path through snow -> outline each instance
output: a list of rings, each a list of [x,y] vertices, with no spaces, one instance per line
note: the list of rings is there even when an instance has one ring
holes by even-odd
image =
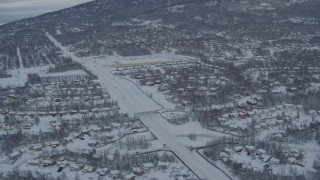
[[[25,68],[24,67],[21,55],[21,52],[19,47],[17,47],[17,55],[19,60],[20,68],[21,69]]]

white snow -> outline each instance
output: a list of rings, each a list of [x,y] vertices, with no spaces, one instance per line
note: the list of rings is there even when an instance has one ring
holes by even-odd
[[[132,114],[138,115],[145,124],[154,135],[163,143],[169,148],[176,153],[176,155],[182,159],[201,179],[211,179],[214,177],[219,180],[224,179],[229,179],[221,171],[217,169],[205,160],[199,155],[194,153],[193,153],[181,144],[167,129],[163,124],[165,120],[158,114],[147,112],[159,110],[158,109],[162,108],[157,104],[139,89],[138,89],[136,85],[126,80],[113,75],[108,71],[108,68],[106,68],[100,64],[97,64],[92,61],[84,61],[76,56],[70,52],[68,48],[64,47],[51,36],[52,35],[47,34],[48,38],[58,47],[60,48],[65,56],[70,56],[73,60],[81,63],[91,71],[98,76],[101,82],[103,87],[107,89],[110,93],[110,95],[118,100],[120,108]]]
[[[120,78],[110,73],[110,69],[106,66],[102,66],[94,62],[96,61],[84,61],[76,56],[70,52],[68,48],[64,47],[51,36],[47,34],[49,38],[55,45],[61,49],[64,55],[72,58],[73,60],[83,64],[90,71],[97,75],[102,86],[107,89],[111,96],[117,100],[121,109],[121,111],[129,113],[132,115],[135,113],[144,112],[155,111],[161,108],[159,105],[147,96],[139,89],[138,89],[136,85],[125,79]]]
[[[177,156],[181,158],[201,179],[212,179],[212,177],[216,177],[215,178],[220,180],[224,179],[228,179],[228,177],[209,163],[199,155],[195,153],[193,153],[185,147],[173,136],[172,136],[170,132],[168,132],[166,128],[161,125],[164,120],[161,116],[153,113],[146,113],[144,114],[139,115],[140,118],[154,135],[170,149],[175,152]]]
[[[20,49],[18,46],[17,51],[17,55],[19,60],[20,68],[22,69],[24,67],[21,55]]]
[[[12,69],[7,72],[13,76],[9,78],[2,78],[0,82],[0,86],[4,87],[9,86],[23,86],[27,80],[27,74],[30,73],[38,73],[39,75],[44,74],[45,74],[49,66],[44,66],[40,67],[24,68],[16,69]]]
[[[66,76],[81,75],[87,75],[87,73],[85,71],[81,70],[73,70],[71,71],[63,72],[53,73],[43,74],[39,76],[44,77],[59,77]]]

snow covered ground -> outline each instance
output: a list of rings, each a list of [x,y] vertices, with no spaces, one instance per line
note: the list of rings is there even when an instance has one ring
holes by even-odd
[[[52,37],[53,36],[48,35],[49,39],[58,47],[62,50],[63,54],[72,58],[73,60],[78,62],[85,66],[90,71],[97,75],[100,82],[103,88],[107,89],[111,96],[113,98],[118,101],[122,112],[126,112],[132,115],[135,113],[142,112],[155,111],[161,108],[159,105],[147,96],[139,89],[132,83],[127,80],[120,78],[114,75],[109,71],[111,71],[110,67],[98,64],[91,60],[85,61],[80,58],[76,57],[73,53],[69,52],[68,48],[64,47]]]
[[[139,56],[130,56],[126,57],[120,56],[116,54],[111,56],[105,56],[89,57],[90,61],[94,61],[95,63],[102,64],[105,66],[123,67],[130,66],[136,66],[146,64],[160,64],[164,63],[181,62],[188,62],[195,61],[196,59],[192,57],[180,55],[176,55],[173,51],[172,53],[163,53],[147,55]]]
[[[44,66],[40,67],[24,68],[9,70],[8,73],[12,75],[12,77],[6,78],[2,78],[0,82],[0,86],[4,87],[9,86],[20,86],[24,85],[27,80],[27,74],[30,73],[37,73],[40,75],[42,75],[46,73],[49,66]]]
[[[60,77],[67,76],[80,75],[78,76],[85,75],[83,76],[89,75],[83,70],[72,70],[70,71],[64,72],[52,73],[40,75],[42,77]]]
[[[147,113],[139,115],[139,117],[145,124],[154,135],[170,149],[175,152],[177,156],[183,160],[201,179],[220,179],[218,180],[229,179],[222,172],[214,167],[199,155],[195,153],[193,153],[179,142],[166,128],[162,126],[162,122],[165,121],[160,115],[152,113]]]
[[[172,135],[170,131],[168,131],[166,126],[163,126],[164,119],[158,114],[154,113],[157,110],[161,109],[161,106],[151,99],[145,94],[133,83],[125,79],[115,76],[110,73],[110,66],[100,64],[93,60],[84,61],[83,59],[77,57],[69,51],[69,48],[64,47],[58,42],[51,35],[47,34],[48,38],[58,47],[62,50],[63,54],[84,65],[88,70],[97,75],[103,87],[107,89],[112,97],[116,99],[119,103],[120,108],[124,111],[129,113],[138,115],[139,117],[156,137],[179,157],[202,179],[228,179],[228,177],[209,163],[199,155],[197,153],[193,153],[180,143],[177,138]]]

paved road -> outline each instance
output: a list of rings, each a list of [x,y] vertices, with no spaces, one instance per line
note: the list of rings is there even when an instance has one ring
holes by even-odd
[[[230,179],[224,175],[221,171],[217,169],[196,153],[193,153],[179,142],[176,137],[172,136],[161,124],[162,121],[166,121],[159,114],[151,113],[145,113],[137,115],[142,121],[156,137],[178,156],[184,161],[184,163],[188,165],[190,169],[191,169],[202,179],[215,179],[217,180]]]
[[[64,47],[51,36],[47,34],[48,38],[58,47],[62,50],[63,54],[70,57],[75,61],[80,63],[93,73],[97,75],[103,87],[107,89],[112,97],[116,99],[119,103],[120,108],[130,113],[136,114],[156,137],[179,157],[186,164],[202,179],[215,180],[219,180],[230,179],[221,172],[196,153],[192,153],[188,148],[184,146],[168,131],[162,126],[161,122],[166,121],[158,114],[154,113],[150,113],[150,111],[155,111],[161,108],[158,104],[151,99],[139,89],[131,82],[125,79],[120,78],[114,75],[112,75],[106,67],[95,64],[94,61],[84,61],[80,59],[71,53],[68,48]]]
[[[161,108],[160,106],[147,96],[132,83],[125,79],[120,78],[110,73],[110,67],[107,67],[96,64],[94,61],[85,61],[77,57],[69,51],[69,48],[63,46],[58,42],[56,40],[53,36],[47,34],[48,37],[56,46],[60,48],[64,56],[71,57],[75,61],[80,63],[86,67],[90,71],[96,75],[101,83],[102,87],[106,88],[109,93],[110,93],[111,97],[118,101],[120,107],[122,111],[127,112],[133,115],[135,113],[142,112],[155,111]]]

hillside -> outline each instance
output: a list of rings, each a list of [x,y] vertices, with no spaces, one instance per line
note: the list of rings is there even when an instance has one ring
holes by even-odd
[[[124,56],[150,54],[154,52],[173,52],[200,57],[211,61],[230,60],[235,61],[250,57],[261,56],[267,59],[272,58],[284,60],[290,56],[300,64],[298,57],[303,55],[302,48],[319,44],[319,16],[318,9],[320,5],[320,1],[312,0],[289,4],[290,0],[284,1],[272,0],[270,4],[261,3],[265,1],[197,0],[98,0],[59,11],[45,14],[41,16],[11,23],[0,27],[0,68],[5,70],[19,67],[16,50],[18,46],[21,50],[23,62],[26,67],[40,66],[59,63],[63,61],[58,50],[48,41],[43,32],[49,32],[64,45],[69,46],[79,56],[94,56],[116,54]],[[289,42],[296,45],[293,52],[290,47],[285,50],[277,48]],[[315,63],[312,57],[303,63]],[[319,52],[314,52],[315,56],[319,57]]]

